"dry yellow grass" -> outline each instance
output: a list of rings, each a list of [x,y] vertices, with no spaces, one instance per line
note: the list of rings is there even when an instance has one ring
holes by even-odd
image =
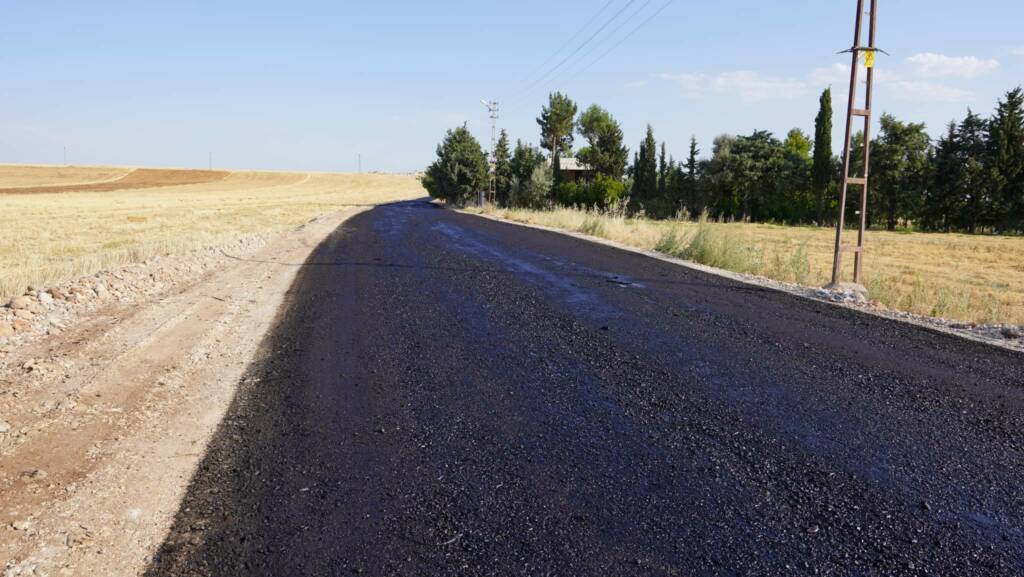
[[[1024,324],[1024,238],[962,235],[868,231],[865,277],[871,298],[892,309],[971,322]],[[832,229],[741,223],[705,223],[705,232],[735,250],[734,258],[727,258],[723,267],[779,280],[813,286],[823,286],[830,278],[834,233]],[[486,212],[506,219],[591,234],[635,247],[686,256],[684,249],[700,228],[698,223],[627,218],[568,209],[548,211],[506,210],[490,207]],[[847,259],[847,275],[852,274],[852,256]]]
[[[28,165],[0,165],[0,188],[19,188],[50,185],[74,185],[108,181],[120,178],[128,174],[133,169],[114,167],[95,167]]]
[[[376,204],[426,195],[416,177],[399,175],[245,172],[234,172],[221,181],[134,190],[0,195],[0,302],[22,292],[30,284],[50,285],[149,257],[219,244],[247,234],[277,230],[297,225],[316,216],[349,205]],[[69,176],[64,167],[50,167],[53,177],[49,181],[40,167],[28,167],[22,173],[10,166],[0,168],[0,188],[16,186],[12,183],[35,186],[67,183]]]

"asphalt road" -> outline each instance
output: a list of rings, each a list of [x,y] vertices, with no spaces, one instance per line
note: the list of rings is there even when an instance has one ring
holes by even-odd
[[[297,278],[263,361],[252,367],[188,491],[174,527],[151,566],[149,575],[843,575],[1024,575],[1024,356],[844,309],[742,284],[611,248],[411,202],[375,208],[348,221],[316,250]]]

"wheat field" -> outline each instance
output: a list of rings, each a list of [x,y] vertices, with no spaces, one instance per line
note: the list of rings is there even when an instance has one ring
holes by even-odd
[[[46,286],[158,255],[217,245],[247,234],[280,230],[348,205],[370,205],[425,196],[425,192],[415,176],[399,175],[236,171],[193,171],[107,167],[0,166],[0,303],[34,285]],[[970,322],[1024,324],[1024,238],[868,231],[865,278],[872,299],[891,309]],[[696,223],[688,221],[660,221],[567,209],[547,211],[515,210],[486,207],[484,212],[510,220],[587,233],[643,249],[656,250],[727,269],[810,286],[821,286],[829,280],[834,232],[830,229],[743,223]],[[697,232],[702,232],[702,251],[693,250]]]
[[[1024,324],[1024,238],[954,234],[867,231],[864,278],[871,299],[890,309],[968,322]],[[822,286],[830,280],[835,232],[830,228],[785,226],[765,224],[676,221],[660,221],[568,209],[540,211],[486,207],[483,212],[506,219],[594,235],[645,250],[654,250],[739,272],[810,286]],[[846,279],[852,274],[852,254],[844,256]],[[692,245],[699,231],[703,242],[699,248]]]
[[[247,234],[276,231],[302,223],[318,215],[352,205],[370,205],[425,196],[417,178],[406,175],[225,171],[193,171],[146,169],[20,166],[0,165],[0,291],[0,303],[23,292],[29,285],[47,286],[128,263],[144,261],[152,256],[217,245]]]
[[[23,188],[55,185],[60,186],[90,184],[110,181],[122,178],[133,171],[129,168],[115,167],[93,167],[34,165],[0,165],[0,188]]]

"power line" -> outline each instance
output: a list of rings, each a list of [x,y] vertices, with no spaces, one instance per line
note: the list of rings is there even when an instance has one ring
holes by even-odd
[[[623,6],[603,24],[573,51],[560,61],[546,73],[523,89],[518,94],[520,97],[536,86],[542,81],[546,80],[587,45],[599,34],[604,30],[625,11],[629,7],[637,0],[630,0]]]
[[[564,78],[564,80],[572,80],[578,77],[595,65],[613,51],[624,43],[665,10],[674,0],[668,0],[630,31],[618,41],[582,68]],[[648,0],[635,11],[611,31],[606,38],[613,38],[617,32],[642,12],[650,4],[652,0]],[[583,54],[580,60],[581,61],[594,52],[601,44],[596,44]],[[519,110],[524,100],[520,98],[516,103],[517,105],[511,110]]]
[[[598,49],[604,44],[604,40],[613,38],[627,25],[637,16],[643,12],[651,3],[654,0],[646,0],[638,9],[634,11],[624,20],[617,25],[599,42],[593,45],[581,55],[577,62],[583,62]]]
[[[671,4],[674,0],[667,0],[664,4],[619,41],[583,68],[578,71],[566,80],[574,79],[593,66],[602,59],[621,45],[656,17]]]
[[[553,53],[539,65],[530,72],[527,76],[523,78],[522,82],[528,82],[533,78],[536,73],[540,71],[552,61],[591,25],[615,0],[608,0],[584,25]]]

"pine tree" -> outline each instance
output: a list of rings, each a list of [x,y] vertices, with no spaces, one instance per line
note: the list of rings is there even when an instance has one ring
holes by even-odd
[[[488,181],[488,172],[486,156],[478,141],[474,138],[465,125],[447,132],[443,142],[437,146],[437,159],[426,170],[423,181],[424,186],[432,197],[460,205],[475,197],[480,191],[485,189]]]
[[[587,141],[588,145],[580,150],[577,155],[580,161],[592,168],[594,172],[620,181],[625,172],[628,159],[628,150],[623,144],[623,133],[619,124],[606,110],[597,105],[592,105],[580,114],[577,124],[577,129],[581,136]]]
[[[825,222],[826,197],[829,186],[833,179],[832,124],[832,105],[831,88],[826,88],[819,99],[819,111],[815,121],[815,131],[812,174],[814,191],[817,202],[817,221],[820,225]]]
[[[1018,87],[1008,92],[998,104],[993,117],[988,124],[987,140],[992,182],[993,222],[1002,230],[1024,231],[1024,92]]]
[[[960,228],[972,233],[992,222],[993,199],[991,193],[991,184],[992,180],[986,167],[988,146],[986,142],[987,122],[969,109],[968,113],[957,129],[957,147],[960,157],[960,166],[955,183],[957,193],[963,200],[963,207],[959,220]]]
[[[899,220],[909,220],[917,216],[921,208],[921,203],[927,183],[928,157],[930,142],[923,123],[906,123],[896,120],[892,115],[883,114],[880,120],[881,130],[878,138],[874,145],[871,160],[871,209],[868,216],[884,217],[886,230],[895,230]]]
[[[573,133],[574,121],[577,111],[577,105],[570,99],[559,92],[549,94],[549,104],[543,107],[541,115],[536,120],[541,129],[541,146],[549,151],[551,155],[555,187],[561,182],[560,157],[570,152],[573,140]]]
[[[772,211],[784,203],[783,177],[786,151],[782,143],[769,132],[758,130],[747,136],[736,137],[723,135],[715,139],[712,158],[708,168],[710,180],[714,183],[715,191],[718,196],[716,210],[719,216],[749,220],[764,220],[777,217]]]
[[[950,122],[945,135],[939,138],[929,157],[930,172],[929,183],[924,196],[921,223],[923,229],[950,232],[955,224],[955,219],[962,209],[962,204],[956,189],[956,182],[960,166],[960,156],[957,148],[959,137],[957,133],[958,128],[956,122]]]

